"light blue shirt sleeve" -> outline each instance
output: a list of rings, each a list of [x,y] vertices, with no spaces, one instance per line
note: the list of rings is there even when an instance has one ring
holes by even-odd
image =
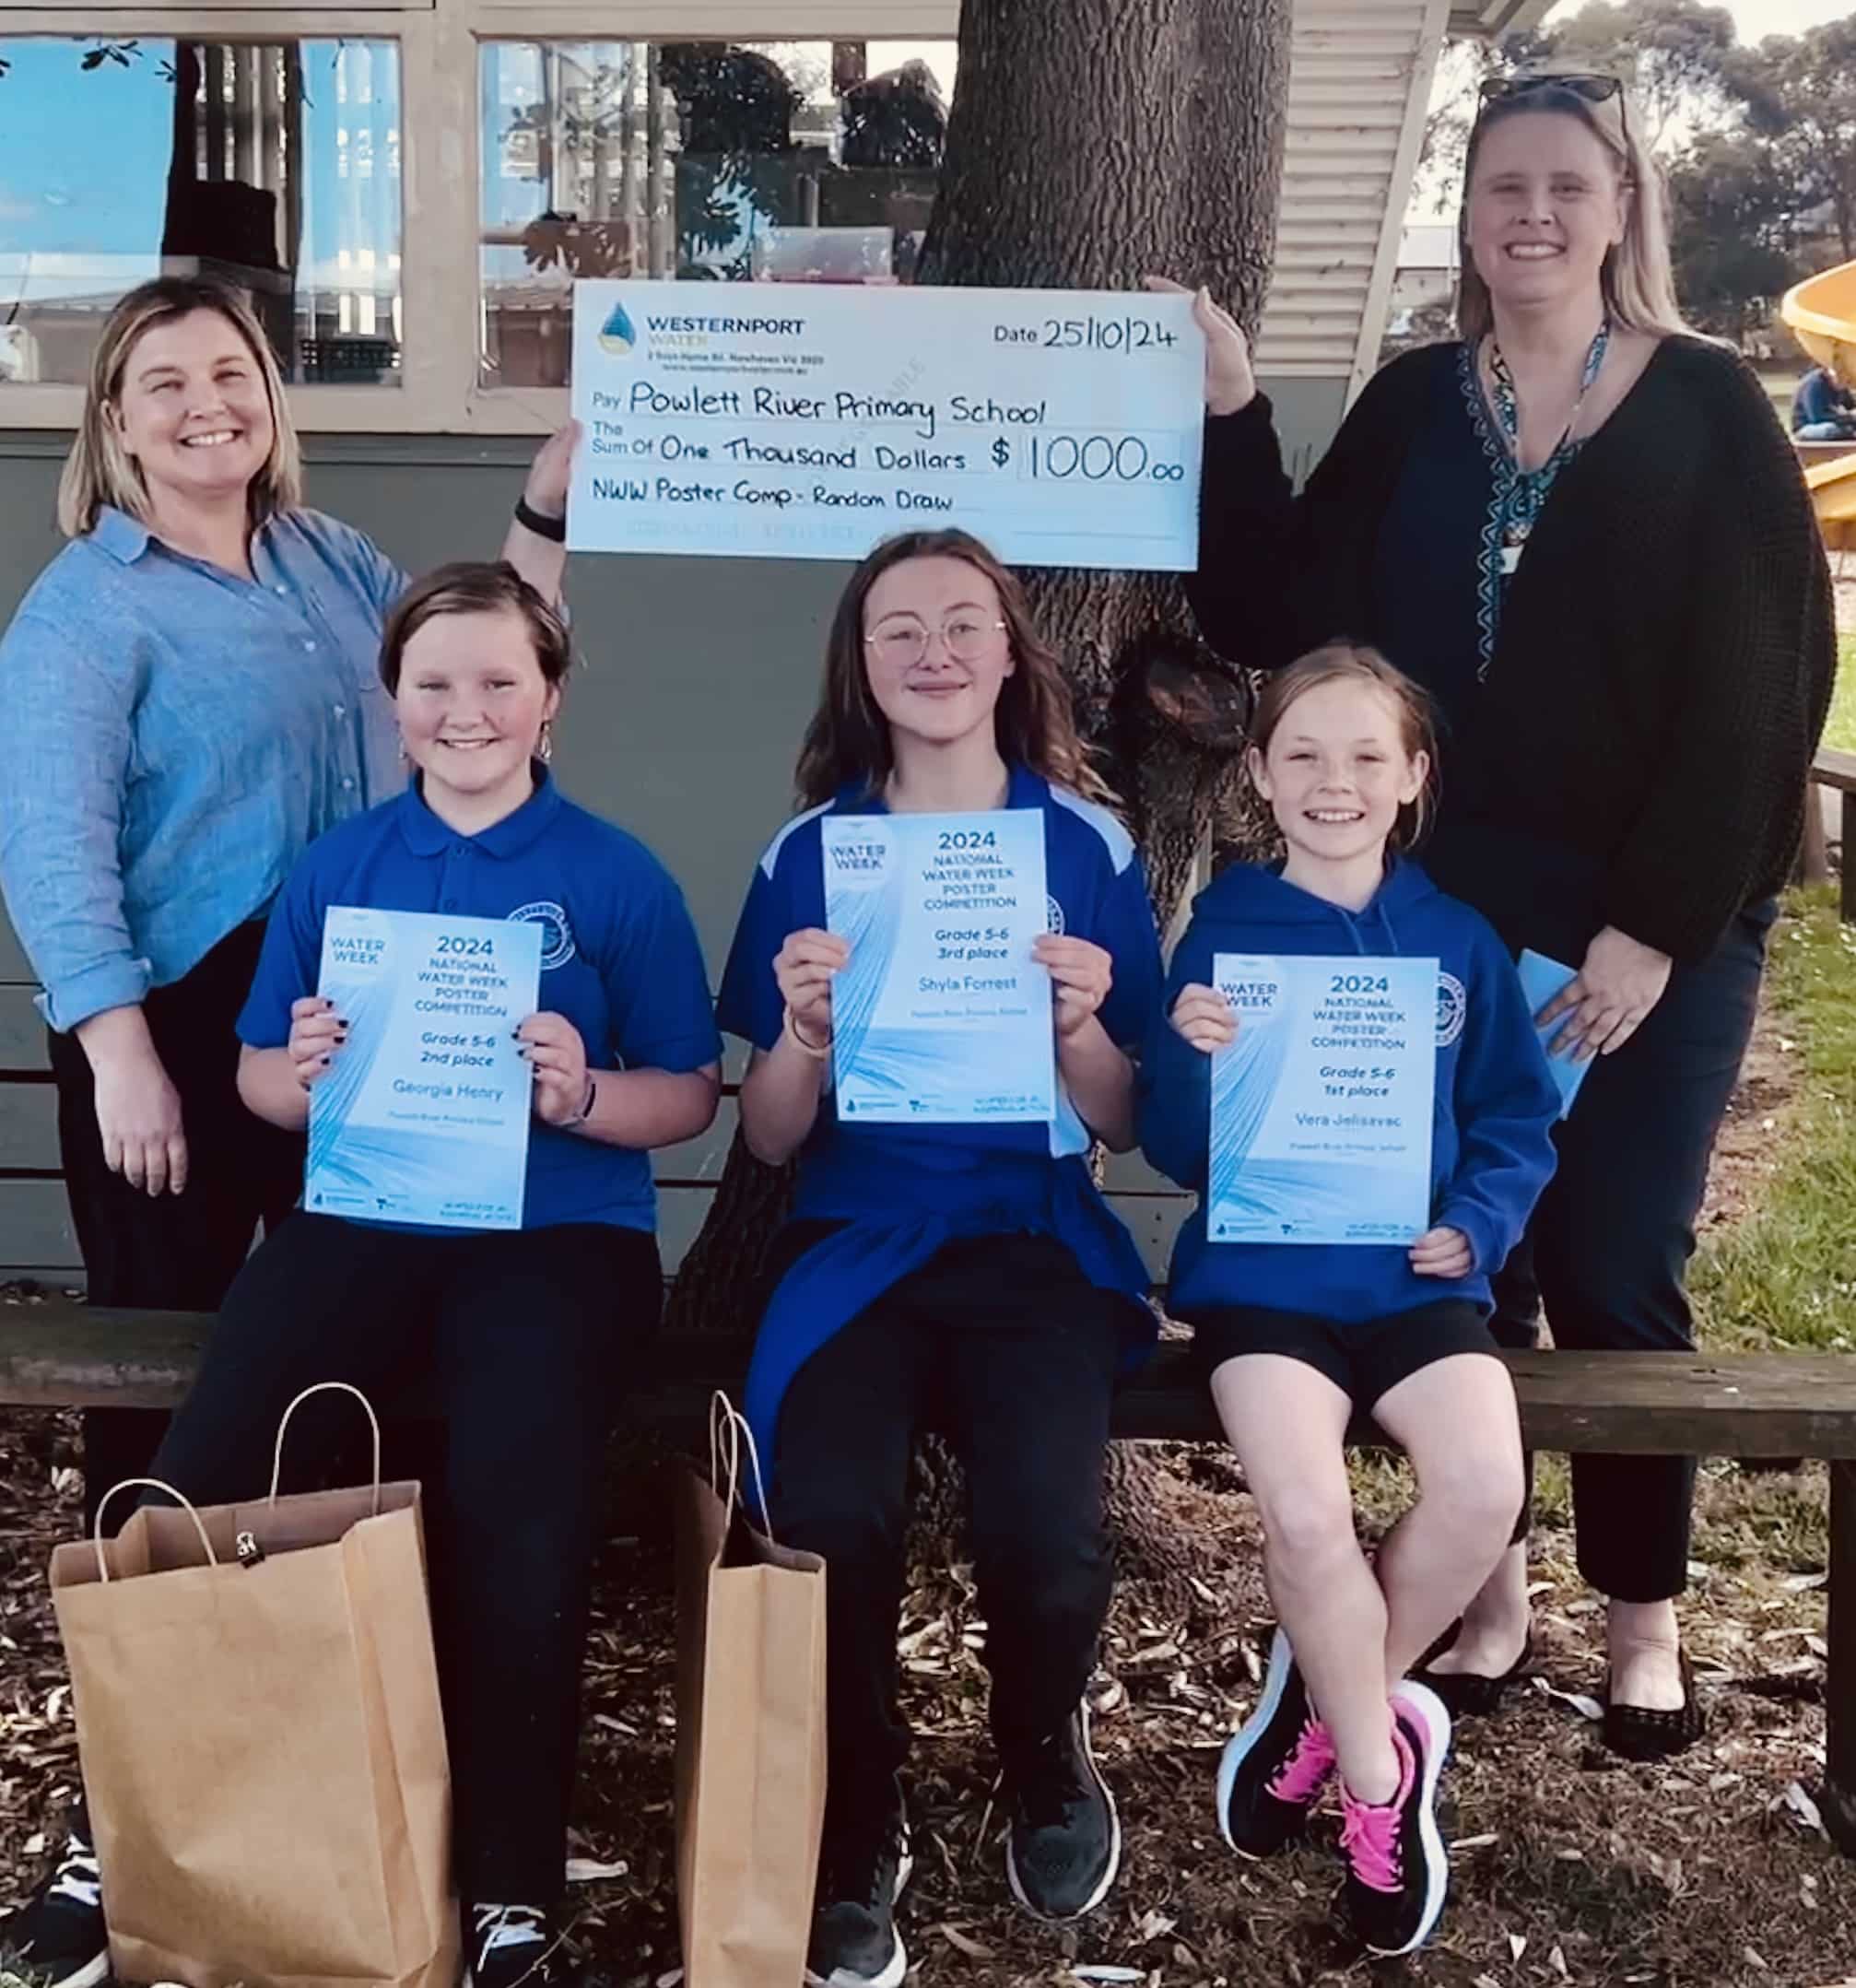
[[[126,917],[119,851],[124,790],[133,757],[134,673],[122,659],[91,654],[78,631],[59,628],[27,609],[17,616],[0,641],[0,686],[7,713],[7,736],[0,755],[0,881],[8,914],[45,992],[41,1006],[52,1027],[65,1031],[107,1008],[140,1004],[151,984],[150,962],[136,952]]]
[[[137,520],[106,508],[92,533],[66,546],[34,582],[0,641],[0,691],[8,722],[0,732],[0,892],[43,991],[40,1008],[59,1031],[181,980],[237,925],[262,915],[311,841],[403,787],[391,705],[376,671],[382,619],[406,583],[404,572],[358,531],[311,511],[278,515],[253,535],[249,576],[170,551]]]

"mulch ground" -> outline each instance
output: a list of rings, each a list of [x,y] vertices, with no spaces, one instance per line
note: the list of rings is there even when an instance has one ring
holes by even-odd
[[[1827,1842],[1812,1796],[1824,1765],[1825,1473],[1750,1475],[1723,1465],[1704,1465],[1686,1629],[1712,1721],[1704,1745],[1660,1768],[1621,1765],[1597,1746],[1592,1696],[1602,1686],[1602,1615],[1573,1569],[1563,1476],[1547,1461],[1535,1555],[1538,1675],[1498,1722],[1462,1726],[1446,1782],[1452,1899],[1434,1943],[1408,1962],[1369,1962],[1329,1922],[1337,1873],[1331,1817],[1304,1849],[1265,1867],[1239,1864],[1218,1840],[1210,1801],[1217,1748],[1251,1702],[1269,1619],[1253,1515],[1234,1463],[1217,1450],[1157,1445],[1150,1493],[1157,1534],[1189,1542],[1185,1562],[1152,1570],[1128,1554],[1095,1693],[1098,1748],[1120,1801],[1128,1854],[1111,1900],[1080,1928],[1041,1928],[1012,1909],[1004,1878],[969,1570],[930,1551],[916,1567],[902,1624],[908,1707],[920,1736],[910,1775],[917,1872],[901,1913],[917,1982],[975,1988],[1085,1982],[1183,1988],[1383,1981],[1479,1988],[1554,1984],[1856,1988],[1856,1868]],[[628,1472],[602,1560],[589,1661],[575,1855],[621,1873],[574,1886],[575,1944],[616,1988],[675,1988],[679,1979],[671,1834],[672,1673],[668,1546],[652,1478]],[[76,1782],[75,1732],[43,1575],[52,1544],[76,1532],[75,1427],[69,1417],[0,1415],[0,1910],[34,1877]],[[1707,1219],[1731,1219],[1753,1190],[1785,1108],[1788,1054],[1766,1030],[1722,1147]],[[1395,1513],[1406,1491],[1398,1465],[1364,1461],[1358,1488],[1369,1525]]]

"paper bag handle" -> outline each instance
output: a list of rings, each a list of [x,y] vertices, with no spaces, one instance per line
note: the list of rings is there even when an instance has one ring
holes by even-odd
[[[218,1562],[210,1539],[197,1511],[188,1500],[170,1484],[151,1477],[132,1477],[119,1482],[111,1488],[99,1501],[95,1521],[94,1541],[98,1562],[100,1582],[106,1583],[112,1579],[108,1569],[103,1533],[104,1512],[119,1493],[126,1488],[149,1488],[162,1491],[188,1514],[198,1535],[209,1565],[218,1567]]]
[[[274,1453],[274,1465],[268,1502],[275,1506],[278,1497],[285,1441],[289,1423],[297,1409],[310,1397],[322,1392],[337,1391],[348,1394],[359,1402],[368,1417],[372,1435],[372,1515],[378,1516],[381,1509],[382,1471],[382,1433],[377,1416],[366,1395],[358,1388],[345,1382],[332,1381],[314,1384],[302,1390],[286,1408],[278,1425]]]
[[[734,1512],[739,1485],[742,1445],[745,1441],[764,1535],[773,1544],[773,1535],[759,1458],[752,1429],[723,1391],[716,1389],[711,1397],[710,1421],[711,1486],[729,1512]],[[726,1473],[726,1492],[722,1491],[724,1468]]]

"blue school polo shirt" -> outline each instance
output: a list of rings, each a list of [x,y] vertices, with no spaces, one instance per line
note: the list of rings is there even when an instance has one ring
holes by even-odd
[[[1040,808],[1044,816],[1050,928],[1098,944],[1111,955],[1114,979],[1098,1017],[1112,1040],[1126,1050],[1138,1047],[1160,997],[1161,971],[1155,926],[1138,856],[1129,832],[1112,813],[1016,764],[1009,769],[1008,808]],[[840,1124],[833,1090],[825,1092],[813,1131],[803,1147],[795,1215],[845,1215],[894,1206],[894,1169],[964,1173],[995,1156],[1063,1157],[1087,1154],[1092,1142],[1060,1079],[1057,1115],[1051,1123],[908,1125]],[[886,805],[853,783],[786,825],[767,848],[756,870],[723,974],[717,1006],[721,1028],[768,1052],[781,1036],[784,1006],[773,971],[773,959],[793,929],[827,926],[820,822],[827,814],[882,814]]]
[[[581,1035],[590,1069],[654,1068],[682,1074],[718,1062],[720,1052],[701,953],[680,891],[665,868],[639,840],[567,800],[537,762],[535,793],[519,809],[476,835],[460,835],[427,806],[417,786],[324,834],[300,858],[273,908],[253,989],[237,1025],[240,1038],[253,1048],[282,1047],[288,1040],[291,1004],[318,986],[324,914],[332,905],[532,921],[543,925],[539,1007],[566,1017]],[[523,1228],[594,1222],[651,1232],[656,1222],[650,1154],[606,1144],[533,1121],[531,1124]]]
[[[1048,1233],[1070,1250],[1090,1282],[1138,1301],[1149,1281],[1134,1241],[1094,1187],[1086,1162],[1091,1138],[1060,1082],[1059,1110],[1051,1123],[840,1124],[829,1088],[800,1155],[793,1216],[840,1224],[792,1264],[769,1300],[759,1327],[746,1389],[746,1410],[769,1469],[776,1466],[778,1414],[786,1387],[809,1356],[875,1300],[957,1238],[1002,1233]],[[1112,988],[1098,1014],[1106,1031],[1124,1050],[1141,1043],[1157,1011],[1162,979],[1156,930],[1135,848],[1126,829],[1110,811],[1013,764],[1005,806],[1043,812],[1050,929],[1100,945],[1112,957]],[[766,1052],[777,1041],[784,1017],[772,961],[792,930],[827,925],[820,821],[828,814],[885,813],[882,801],[850,784],[829,801],[795,818],[773,839],[756,871],[724,973],[717,1007],[722,1027]],[[1156,1323],[1145,1304],[1125,1307],[1124,1362],[1134,1365],[1151,1347]]]

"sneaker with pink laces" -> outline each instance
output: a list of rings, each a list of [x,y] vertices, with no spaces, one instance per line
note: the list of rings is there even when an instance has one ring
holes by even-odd
[[[1437,1823],[1435,1807],[1438,1782],[1450,1742],[1450,1719],[1442,1702],[1426,1687],[1407,1681],[1395,1688],[1392,1699],[1393,1746],[1401,1765],[1401,1782],[1392,1801],[1383,1805],[1358,1802],[1342,1783],[1342,1846],[1348,1868],[1342,1893],[1343,1912],[1369,1951],[1386,1957],[1405,1954],[1419,1947],[1433,1930],[1441,1912],[1448,1883],[1448,1857]]]
[[[1259,1859],[1274,1854],[1301,1834],[1309,1812],[1334,1768],[1334,1753],[1326,1729],[1313,1712],[1288,1640],[1279,1627],[1275,1631],[1263,1686],[1252,1713],[1224,1748],[1216,1784],[1219,1829],[1234,1849],[1246,1857]]]

